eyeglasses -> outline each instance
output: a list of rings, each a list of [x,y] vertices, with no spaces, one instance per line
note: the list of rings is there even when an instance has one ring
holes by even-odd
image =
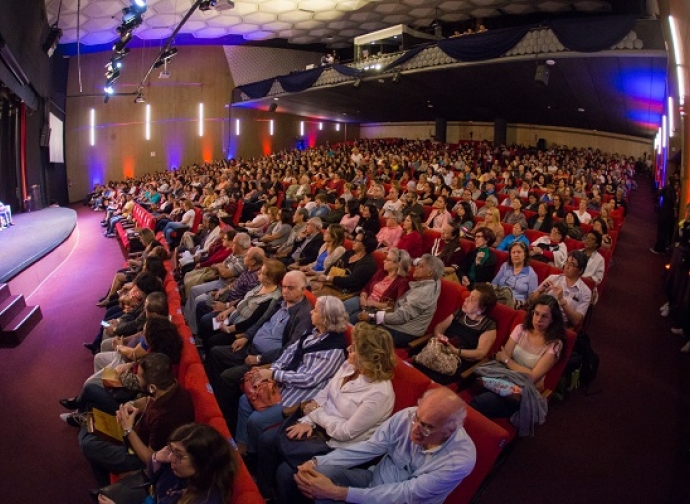
[[[418,418],[416,410],[410,410],[408,413],[408,417],[412,424],[417,424],[420,432],[424,437],[428,437],[436,428],[430,425],[423,422]]]
[[[478,234],[474,236],[475,240],[479,238],[482,238],[483,240],[484,236],[483,234]]]
[[[171,453],[172,457],[179,461],[186,460],[190,457],[188,456],[190,455],[182,453],[180,450],[176,450],[171,446],[173,445],[168,444],[167,446]]]
[[[565,266],[571,266],[569,267],[579,268],[579,263],[578,265],[577,261],[571,261],[569,260],[565,262]]]

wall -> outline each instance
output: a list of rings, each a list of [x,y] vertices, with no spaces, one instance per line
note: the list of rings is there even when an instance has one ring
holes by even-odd
[[[544,138],[548,145],[554,144],[578,147],[590,147],[607,152],[615,152],[633,156],[640,156],[645,152],[649,153],[653,148],[651,140],[640,138],[608,133],[547,126],[537,126],[525,124],[508,124],[507,131],[507,142],[511,144],[536,145],[537,139]],[[418,123],[373,123],[360,125],[362,138],[372,138],[395,137],[414,139],[428,139],[432,137],[435,128],[434,123],[428,122]],[[467,123],[449,122],[447,128],[447,143],[454,143],[461,139],[468,139],[493,141],[494,131],[493,123],[483,123],[473,122]]]
[[[227,151],[229,100],[234,86],[222,46],[186,46],[180,48],[179,52],[167,67],[171,75],[169,79],[158,79],[160,69],[154,70],[144,89],[144,95],[151,108],[151,140],[145,140],[145,123],[146,105],[134,103],[134,96],[113,96],[106,105],[103,100],[104,66],[112,56],[108,52],[81,56],[82,93],[79,92],[78,72],[76,58],[71,58],[68,80],[65,130],[67,175],[70,183],[69,194],[70,201],[80,201],[95,183],[140,176],[147,173],[224,157]],[[158,48],[132,50],[125,59],[121,77],[115,84],[116,92],[135,92],[138,84],[158,53]],[[95,145],[90,146],[90,111],[93,107],[96,116]],[[199,105],[202,101],[204,105],[204,136],[199,138]]]
[[[233,107],[231,111],[231,133],[229,154],[233,157],[252,158],[281,150],[295,148],[300,138],[300,120],[305,122],[303,139],[307,148],[322,145],[326,142],[334,143],[359,138],[360,130],[359,125],[340,123],[340,131],[336,131],[336,123],[323,121],[323,129],[319,130],[319,122],[291,114],[271,113],[258,110]],[[270,135],[269,130],[270,120],[274,120],[274,136]],[[236,119],[240,119],[240,136],[236,135]]]

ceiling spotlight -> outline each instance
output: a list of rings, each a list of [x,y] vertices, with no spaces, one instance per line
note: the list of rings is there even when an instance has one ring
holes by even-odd
[[[142,93],[138,93],[134,101],[134,103],[145,103],[146,101]]]
[[[49,58],[53,55],[58,45],[63,33],[61,29],[56,24],[51,27],[47,37],[43,45],[43,50]]]
[[[555,60],[551,59],[548,59],[544,62],[549,66],[554,66],[556,64]]]
[[[577,109],[579,111],[577,112],[584,113],[585,111],[585,109],[581,107]]]
[[[114,93],[114,87],[110,84],[106,83],[105,88],[104,86],[104,91],[106,95],[113,95]]]
[[[120,74],[120,70],[110,65],[110,62],[106,67],[107,70],[105,74],[106,79],[111,80],[113,82],[119,78]]]
[[[132,3],[133,7],[136,7],[140,9],[144,9],[145,10],[147,5],[146,4],[146,0],[133,0]]]
[[[132,39],[132,32],[128,32],[121,36],[120,40],[113,46],[113,51],[117,53],[124,54],[128,53],[125,51],[125,47]]]
[[[120,75],[120,71],[116,69],[110,74],[106,74],[106,87],[112,87],[112,83],[113,84],[119,79]]]
[[[207,11],[216,6],[217,1],[215,0],[200,0],[199,6],[199,10],[202,11]]]
[[[178,48],[171,48],[164,52],[163,53],[154,64],[154,68],[158,68],[169,62],[171,58],[175,56],[178,52]]]

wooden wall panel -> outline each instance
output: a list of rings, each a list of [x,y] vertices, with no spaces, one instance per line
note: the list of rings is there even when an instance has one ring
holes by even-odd
[[[233,87],[233,83],[222,47],[215,46],[197,47],[183,46],[167,68],[172,76],[168,79],[158,79],[160,69],[154,70],[144,90],[145,97],[151,108],[151,140],[145,140],[145,122],[146,104],[134,104],[134,96],[112,97],[108,104],[103,103],[104,67],[110,57],[109,52],[81,56],[82,93],[79,93],[77,58],[71,60],[68,82],[68,97],[65,130],[67,171],[70,182],[70,201],[80,200],[95,183],[126,178],[198,162],[224,158],[228,148],[228,105]],[[118,92],[133,92],[158,52],[157,48],[132,51],[126,58],[122,74],[115,87]],[[90,108],[96,111],[96,145],[90,146]],[[199,105],[202,101],[204,105],[204,137],[199,137],[198,130]],[[95,93],[100,96],[94,97],[82,96]]]

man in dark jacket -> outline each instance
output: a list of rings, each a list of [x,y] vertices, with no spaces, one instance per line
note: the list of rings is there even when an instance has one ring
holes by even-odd
[[[231,432],[235,432],[239,399],[242,393],[240,387],[245,373],[253,366],[270,363],[278,359],[285,349],[312,328],[311,317],[311,305],[304,294],[307,284],[306,276],[300,270],[286,273],[282,283],[282,299],[272,303],[260,320],[230,346],[217,346],[212,348],[206,362],[207,373],[217,399]]]

